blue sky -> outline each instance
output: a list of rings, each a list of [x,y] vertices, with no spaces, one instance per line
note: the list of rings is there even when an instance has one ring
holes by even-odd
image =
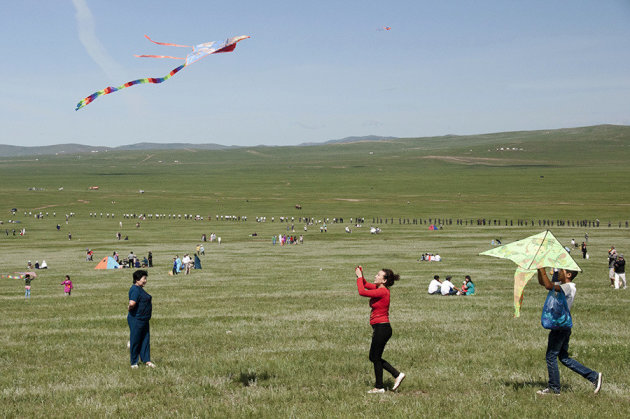
[[[630,125],[630,0],[581,0],[375,1],[214,1],[22,0],[3,3],[0,19],[0,50],[3,58],[0,73],[0,144],[43,145],[71,142],[113,146],[146,141],[208,143],[231,145],[288,145],[365,135],[412,137],[574,127],[606,123]],[[140,85],[102,97],[75,113],[76,103],[93,92],[139,78],[165,76],[180,61],[136,58],[134,54],[186,55],[187,50],[154,45],[144,38],[144,33],[158,41],[188,45],[250,34],[232,53],[207,56],[161,85]],[[390,25],[391,31],[377,30]]]

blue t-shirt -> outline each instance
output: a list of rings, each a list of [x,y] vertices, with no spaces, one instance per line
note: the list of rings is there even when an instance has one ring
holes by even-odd
[[[152,297],[141,287],[136,285],[132,285],[129,291],[129,300],[136,301],[136,306],[129,312],[129,316],[131,316],[138,320],[148,321],[151,317],[152,311]]]

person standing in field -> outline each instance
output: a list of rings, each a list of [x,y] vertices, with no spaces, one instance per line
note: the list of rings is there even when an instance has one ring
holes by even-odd
[[[65,279],[60,285],[64,285],[64,292],[66,297],[69,297],[73,288],[73,285],[71,280],[70,279],[69,275],[67,275],[66,274]]]
[[[389,269],[382,269],[376,274],[374,283],[367,282],[363,276],[362,268],[359,266],[355,270],[359,295],[369,297],[371,310],[370,321],[373,331],[372,340],[369,355],[369,359],[373,363],[375,376],[375,385],[373,389],[368,391],[368,393],[384,393],[385,389],[383,383],[383,369],[386,370],[396,379],[391,391],[395,391],[401,384],[405,377],[404,373],[400,372],[382,358],[385,346],[392,335],[392,330],[389,320],[390,292],[389,288],[399,279],[399,276]]]
[[[619,254],[616,259],[614,263],[614,270],[615,274],[614,285],[615,289],[619,289],[620,285],[620,281],[623,285],[623,289],[627,288],[626,282],[625,267],[625,260],[623,254]]]
[[[128,314],[127,319],[130,331],[130,338],[129,343],[131,368],[138,368],[138,360],[140,359],[147,367],[155,368],[155,364],[151,363],[150,352],[150,331],[149,324],[152,314],[152,296],[144,290],[147,280],[148,274],[146,270],[136,270],[133,274],[133,284],[129,291],[129,295]]]
[[[585,242],[582,242],[581,249],[583,255],[583,259],[586,259],[587,255],[587,247]]]
[[[610,282],[610,287],[614,287],[615,279],[615,273],[614,264],[617,258],[617,253],[614,247],[614,246],[609,250],[608,255],[609,276]]]
[[[150,250],[148,253],[148,258],[147,256],[148,262],[148,266],[149,268],[153,267],[153,258],[152,253]]]
[[[30,274],[26,274],[24,278],[25,284],[25,299],[30,299],[31,291],[31,281],[36,278],[32,278]]]
[[[560,394],[560,377],[557,363],[558,357],[562,364],[590,381],[594,387],[594,393],[596,394],[600,391],[602,382],[602,374],[586,367],[575,360],[569,357],[569,342],[571,334],[571,328],[563,329],[552,329],[549,333],[546,355],[546,360],[549,378],[548,387],[542,390],[537,391],[538,395]],[[557,282],[552,283],[548,277],[545,268],[538,268],[538,278],[539,284],[543,286],[548,290],[554,290],[565,295],[568,308],[570,312],[576,293],[576,285],[572,282],[579,272],[562,269],[557,270]]]

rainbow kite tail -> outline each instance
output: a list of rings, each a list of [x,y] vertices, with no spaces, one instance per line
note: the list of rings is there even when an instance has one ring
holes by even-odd
[[[184,64],[170,71],[168,75],[160,78],[146,78],[134,80],[126,83],[118,87],[108,87],[102,90],[96,92],[85,98],[78,103],[75,110],[76,111],[86,106],[100,96],[112,93],[117,91],[134,85],[150,83],[157,84],[161,83],[167,80],[184,68],[187,64]]]

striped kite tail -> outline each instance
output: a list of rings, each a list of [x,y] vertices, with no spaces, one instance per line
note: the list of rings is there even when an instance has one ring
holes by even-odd
[[[169,72],[166,76],[159,78],[146,78],[134,80],[126,83],[118,87],[108,87],[102,90],[98,91],[83,99],[77,104],[75,111],[77,111],[82,108],[86,106],[100,96],[112,93],[117,91],[134,85],[141,84],[151,83],[158,84],[163,82],[167,80],[184,68],[186,65],[185,63]]]

